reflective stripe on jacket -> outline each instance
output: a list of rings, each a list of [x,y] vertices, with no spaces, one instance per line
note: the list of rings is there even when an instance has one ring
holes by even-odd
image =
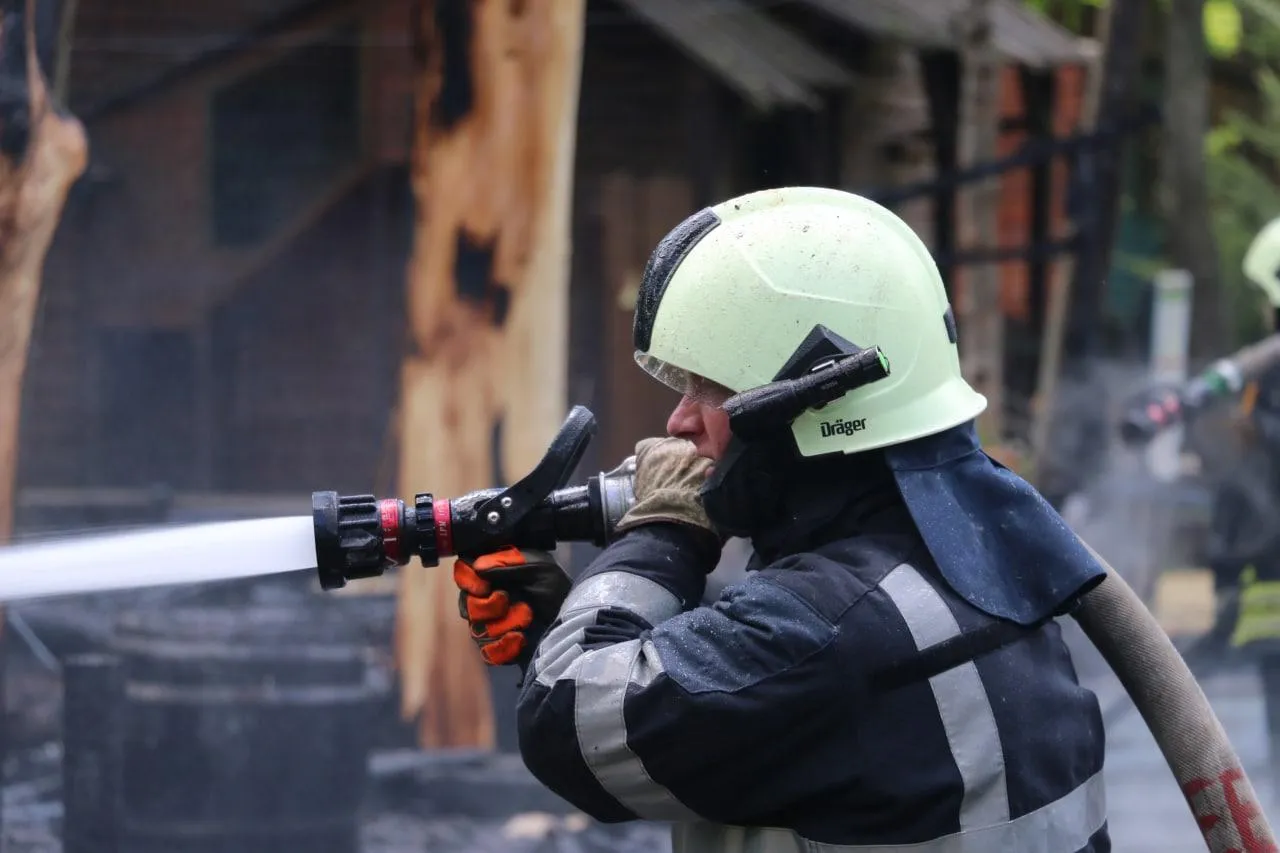
[[[1236,624],[1231,639],[1232,646],[1242,647],[1261,642],[1280,642],[1280,581],[1259,579],[1256,567],[1250,563],[1240,575],[1239,607]]]

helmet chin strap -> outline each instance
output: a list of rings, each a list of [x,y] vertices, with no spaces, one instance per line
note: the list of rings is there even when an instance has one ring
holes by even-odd
[[[784,506],[783,498],[789,469],[795,465],[797,455],[792,441],[789,446],[780,438],[759,442],[745,442],[735,436],[731,441],[723,457],[717,461],[711,474],[701,491],[702,502],[708,517],[720,532],[728,536],[748,537],[778,521]]]
[[[723,403],[734,435],[723,458],[717,462],[700,495],[709,518],[724,533],[731,536],[748,536],[777,522],[785,508],[784,495],[802,460],[791,429],[792,422],[808,409],[822,408],[852,390],[888,376],[890,366],[878,347],[862,348],[818,324],[805,338],[772,382],[736,394]]]

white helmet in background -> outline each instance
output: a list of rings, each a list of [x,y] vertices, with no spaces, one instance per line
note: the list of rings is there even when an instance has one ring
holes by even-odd
[[[1280,308],[1280,218],[1276,218],[1263,227],[1254,239],[1246,253],[1243,262],[1243,270],[1247,277],[1262,289],[1273,306]]]
[[[803,456],[867,451],[935,434],[974,419],[987,403],[961,376],[954,319],[938,269],[927,248],[907,224],[888,209],[864,197],[834,189],[793,187],[756,192],[723,202],[689,217],[665,237],[651,257],[638,294],[634,331],[637,362],[652,375],[682,394],[691,391],[701,376],[737,393],[775,381],[818,326],[861,348],[880,347],[890,366],[889,376],[856,389],[819,410],[808,410],[791,424],[797,447]]]

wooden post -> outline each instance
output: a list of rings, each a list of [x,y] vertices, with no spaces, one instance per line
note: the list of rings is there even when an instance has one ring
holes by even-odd
[[[1055,133],[1055,118],[1058,113],[1058,68],[1036,69],[1022,67],[1019,71],[1019,82],[1022,93],[1023,111],[1029,140],[1051,141]],[[1031,208],[1027,242],[1033,246],[1048,245],[1055,235],[1055,172],[1056,158],[1046,158],[1030,166],[1028,171]],[[1028,307],[1026,330],[1028,334],[1023,343],[1027,356],[1034,342],[1043,338],[1054,259],[1052,255],[1037,253],[1026,262]],[[1022,358],[1012,353],[1006,352],[1006,368],[1014,372],[1007,385],[1020,401],[1026,400],[1034,407],[1040,355],[1038,345],[1034,358]]]
[[[1075,363],[1065,365],[1084,375],[1090,370],[1090,361],[1096,356],[1112,253],[1120,217],[1124,152],[1130,143],[1121,135],[1108,140],[1096,148],[1091,160],[1088,196],[1080,205],[1089,211],[1085,226],[1085,239],[1078,251],[1073,272],[1070,303],[1063,346],[1064,354]],[[1142,36],[1150,4],[1144,0],[1111,0],[1102,8],[1107,34],[1097,95],[1096,124],[1098,128],[1113,131],[1130,116],[1137,100],[1142,79]]]
[[[958,149],[960,84],[960,61],[955,53],[947,51],[923,51],[920,57],[920,66],[933,141],[933,172],[940,177],[959,170]],[[955,293],[957,283],[956,268],[950,257],[956,253],[956,217],[958,212],[957,195],[954,185],[941,185],[932,194],[931,251],[943,260],[938,267],[950,298],[958,305]]]
[[[406,492],[429,491],[444,498],[491,485],[498,472],[513,480],[537,464],[566,413],[570,205],[585,0],[530,0],[502,3],[461,0],[414,0],[415,120],[412,156],[412,181],[418,214],[407,280],[411,346],[402,370],[399,483]],[[408,568],[400,574],[396,644],[404,715],[417,717],[424,747],[493,747],[494,727],[487,675],[457,610],[457,594],[447,562],[434,569]],[[500,434],[499,458],[494,458],[494,434]]]
[[[985,441],[998,444],[1003,438],[1003,380],[1004,321],[998,265],[983,263],[966,268],[962,278],[958,312],[962,369],[970,384],[988,399],[988,407],[978,424]],[[999,127],[1000,60],[992,40],[992,0],[969,0],[966,9],[958,13],[955,22],[961,49],[962,76],[959,139],[959,161],[962,169],[996,158]],[[992,177],[977,180],[961,192],[957,220],[960,252],[996,248],[999,178]]]
[[[1055,411],[1057,386],[1059,377],[1071,302],[1071,292],[1075,269],[1075,257],[1068,256],[1052,266],[1032,414],[1030,479],[1038,486],[1044,486]],[[1102,92],[1102,55],[1099,51],[1086,66],[1080,129],[1088,134],[1096,128]],[[1095,40],[1103,44],[1109,43],[1113,3],[1107,3],[1100,10]]]
[[[1219,255],[1212,222],[1213,207],[1209,195],[1208,161],[1203,145],[1210,128],[1210,61],[1204,31],[1205,0],[1172,0],[1166,22],[1164,89],[1162,111],[1162,144],[1160,198],[1167,230],[1166,245],[1171,265],[1189,271],[1194,281],[1191,355],[1195,364],[1206,364],[1227,348],[1230,340],[1227,307],[1219,276]]]

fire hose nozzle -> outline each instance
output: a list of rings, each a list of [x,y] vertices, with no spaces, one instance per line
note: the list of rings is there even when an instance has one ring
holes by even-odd
[[[1184,411],[1183,399],[1176,389],[1160,388],[1148,392],[1131,402],[1120,424],[1120,434],[1123,441],[1128,444],[1142,444],[1150,441],[1163,430],[1181,421]]]
[[[341,496],[335,491],[317,491],[311,496],[319,581],[323,589],[330,590],[343,587],[350,580],[379,576],[390,567],[403,565],[416,555],[427,565],[434,565],[439,559],[439,538],[435,518],[435,502],[430,494],[417,495],[413,509],[398,499],[379,499],[372,495]]]
[[[416,495],[411,506],[397,498],[379,499],[372,495],[341,496],[333,491],[314,491],[312,502],[318,577],[323,590],[341,589],[349,580],[379,576],[391,568],[406,565],[415,555],[428,568],[447,556],[481,554],[509,546],[551,550],[560,542],[581,541],[603,546],[613,539],[617,523],[634,502],[634,459],[629,459],[613,471],[594,476],[583,486],[565,486],[580,461],[595,428],[594,415],[583,406],[573,408],[542,460],[528,475],[510,487],[479,490],[453,499],[435,499],[429,492]]]

